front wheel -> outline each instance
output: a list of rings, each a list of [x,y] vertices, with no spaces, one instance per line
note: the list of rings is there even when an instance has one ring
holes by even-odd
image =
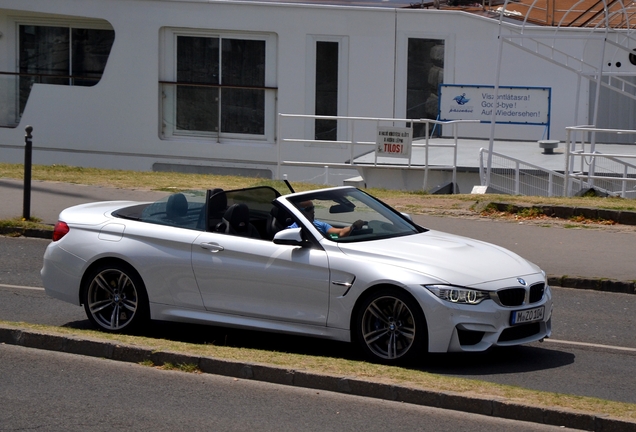
[[[397,289],[387,288],[375,292],[365,298],[358,308],[354,325],[354,336],[358,343],[366,354],[373,360],[388,364],[399,364],[412,361],[426,348],[428,336],[424,316],[418,304],[406,293]]]
[[[86,313],[90,321],[102,330],[110,332],[123,332],[138,326],[149,318],[147,296],[143,282],[135,270],[122,263],[111,263],[94,268],[86,279],[83,289],[83,301]]]

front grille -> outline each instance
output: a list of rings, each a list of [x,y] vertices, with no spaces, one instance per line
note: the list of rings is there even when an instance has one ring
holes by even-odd
[[[508,328],[503,331],[499,337],[498,342],[504,342],[517,340],[526,338],[538,334],[541,330],[540,323],[531,323],[529,324],[521,325]]]
[[[458,336],[460,345],[465,346],[470,346],[478,344],[482,339],[485,332],[457,329]]]
[[[497,295],[499,298],[500,303],[504,306],[518,306],[522,305],[525,299],[525,295],[526,291],[524,288],[510,288],[508,289],[504,289],[497,291]]]
[[[529,302],[531,303],[535,303],[540,301],[543,297],[545,290],[545,284],[543,283],[539,283],[535,284],[530,287],[530,291]]]

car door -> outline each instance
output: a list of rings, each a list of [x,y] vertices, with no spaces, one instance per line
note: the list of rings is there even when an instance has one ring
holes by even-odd
[[[327,255],[323,249],[275,244],[271,241],[217,233],[207,232],[201,234],[192,244],[192,264],[205,307],[209,311],[262,319],[279,320],[316,325],[326,325],[329,299],[329,272]]]

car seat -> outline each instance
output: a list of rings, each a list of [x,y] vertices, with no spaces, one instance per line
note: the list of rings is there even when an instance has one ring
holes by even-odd
[[[249,221],[249,209],[246,204],[242,203],[234,204],[227,209],[224,214],[222,220],[216,227],[216,231],[239,236],[255,238],[261,239],[260,235],[258,231]]]
[[[223,191],[223,189],[217,188],[210,191],[210,196],[208,206],[208,226],[212,229],[221,221],[225,213],[228,208],[227,203],[227,195]]]
[[[187,215],[188,209],[188,203],[186,197],[181,193],[170,195],[167,201],[166,208],[166,218],[172,222],[176,222]]]
[[[293,223],[287,211],[275,206],[271,210],[268,216],[266,228],[268,237],[272,239],[276,233],[286,228]]]

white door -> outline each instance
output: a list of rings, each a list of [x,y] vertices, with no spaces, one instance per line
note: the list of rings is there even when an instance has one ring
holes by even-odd
[[[282,245],[277,245],[270,241],[213,233],[202,233],[192,245],[192,264],[206,310],[250,317],[279,320],[316,325],[326,325],[329,294],[329,273],[327,255],[323,250]]]

